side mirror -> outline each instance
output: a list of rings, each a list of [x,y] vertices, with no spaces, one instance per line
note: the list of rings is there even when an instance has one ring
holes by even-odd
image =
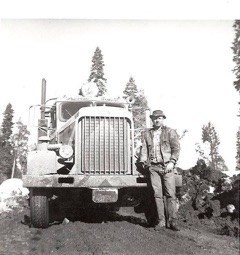
[[[40,118],[40,109],[41,105],[33,105],[29,107],[28,123],[28,126],[31,127],[38,127],[38,121]]]

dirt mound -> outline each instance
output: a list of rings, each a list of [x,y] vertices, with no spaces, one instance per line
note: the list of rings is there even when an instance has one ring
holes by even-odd
[[[178,191],[179,205],[180,203],[179,212],[179,218],[191,226],[204,226],[220,234],[239,237],[239,185],[240,175],[232,178],[227,177],[226,175],[219,171],[214,170],[209,167],[198,165],[188,171],[180,171],[183,177],[183,187]]]
[[[9,217],[0,220],[0,254],[7,254],[11,255],[20,254],[67,254],[71,255],[80,254],[92,254],[118,255],[122,254],[126,255],[165,254],[200,255],[239,254],[238,245],[238,241],[232,237],[218,234],[195,227],[190,227],[185,223],[181,222],[181,231],[176,232],[168,229],[163,229],[160,233],[146,226],[144,217],[143,215],[135,214],[133,208],[123,208],[117,213],[107,213],[99,216],[99,212],[92,212],[92,216],[85,213],[85,216],[78,217],[78,212],[74,215],[73,211],[68,213],[69,221],[52,224],[48,229],[41,229],[29,228],[28,224],[23,224],[23,217],[29,220],[29,208],[22,212],[12,211]]]

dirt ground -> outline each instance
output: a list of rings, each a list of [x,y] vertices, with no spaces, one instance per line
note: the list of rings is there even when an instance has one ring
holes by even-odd
[[[153,228],[148,228],[143,214],[136,214],[132,208],[121,208],[119,212],[115,213],[99,213],[97,210],[95,213],[79,214],[73,211],[69,212],[65,215],[68,220],[53,222],[49,228],[45,229],[35,229],[29,227],[29,208],[26,208],[22,211],[15,211],[2,216],[0,220],[0,255],[41,254],[59,254],[63,255],[67,254],[72,255],[78,254],[89,255],[96,255],[107,254],[111,255],[154,254],[196,254],[200,255],[207,254],[217,254],[232,255],[239,254],[239,240],[235,237],[221,235],[211,228],[211,223],[206,227],[204,224],[199,226],[190,225],[180,220],[181,231],[175,232],[169,229],[164,229],[160,232],[155,232]]]

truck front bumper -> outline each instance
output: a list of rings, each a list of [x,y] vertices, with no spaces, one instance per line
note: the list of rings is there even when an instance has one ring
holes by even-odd
[[[33,187],[46,188],[59,188],[63,187],[76,188],[108,188],[115,187],[113,188],[134,187],[146,187],[147,185],[146,178],[143,176],[138,176],[130,175],[120,176],[98,175],[100,176],[84,175],[63,175],[55,174],[53,175],[24,175],[22,179],[25,187],[29,188]]]

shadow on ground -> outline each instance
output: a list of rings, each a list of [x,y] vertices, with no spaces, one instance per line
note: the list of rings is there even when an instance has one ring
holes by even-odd
[[[85,209],[73,208],[61,209],[61,210],[54,208],[53,207],[50,211],[50,226],[53,225],[57,225],[66,223],[70,221],[70,222],[74,222],[78,221],[86,223],[96,223],[117,222],[124,221],[128,222],[132,224],[139,225],[144,227],[148,227],[146,220],[142,218],[137,216],[137,214],[133,215],[130,215],[133,213],[129,213],[129,215],[122,215],[121,212],[117,211],[112,211],[106,208],[83,208]],[[30,215],[25,214],[23,219],[21,223],[25,225],[31,226],[31,224]]]

